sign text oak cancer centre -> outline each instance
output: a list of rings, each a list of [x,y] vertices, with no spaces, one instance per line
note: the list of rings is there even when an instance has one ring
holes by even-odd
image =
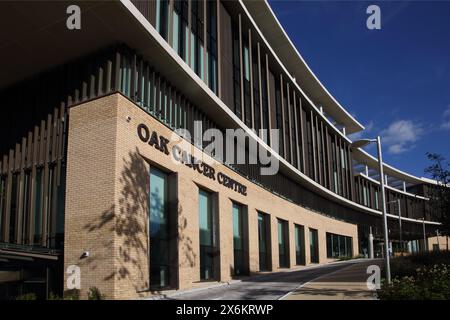
[[[159,151],[167,155],[171,154],[176,161],[186,165],[196,171],[226,187],[235,191],[245,196],[247,195],[247,187],[221,172],[216,173],[214,168],[203,162],[197,159],[186,151],[181,149],[177,144],[173,146],[170,153],[168,145],[170,140],[154,131],[151,131],[146,125],[141,123],[137,128],[137,133],[141,141],[153,147]]]

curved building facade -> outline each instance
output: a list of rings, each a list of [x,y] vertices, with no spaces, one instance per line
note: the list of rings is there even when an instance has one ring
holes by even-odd
[[[174,0],[120,0],[114,1],[75,1],[81,12],[80,28],[70,29],[67,22],[71,14],[65,10],[74,2],[1,2],[0,16],[11,32],[3,32],[0,59],[4,65],[0,78],[0,100],[2,104],[0,158],[0,276],[0,296],[13,296],[33,290],[43,297],[75,287],[84,295],[92,285],[112,299],[145,297],[162,292],[207,286],[213,281],[227,282],[234,277],[369,254],[369,247],[372,242],[375,256],[382,256],[382,209],[377,159],[360,149],[354,149],[349,134],[364,130],[363,126],[344,109],[313,73],[290,40],[266,1]],[[385,164],[386,198],[391,252],[428,250],[428,240],[438,227],[439,214],[430,203],[434,183]],[[230,129],[244,134],[244,140],[232,139],[232,149],[224,148],[221,157],[208,147],[208,132],[226,135]],[[255,150],[276,162],[277,171],[267,175],[261,173],[269,164],[249,161]],[[239,163],[229,151],[244,150],[244,161]]]

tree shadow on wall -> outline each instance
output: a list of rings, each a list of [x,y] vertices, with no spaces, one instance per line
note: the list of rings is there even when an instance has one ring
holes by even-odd
[[[130,151],[123,161],[124,166],[119,179],[119,198],[116,204],[113,204],[90,222],[83,227],[89,233],[105,229],[111,233],[111,240],[105,243],[112,253],[115,265],[113,271],[103,278],[104,282],[112,281],[127,282],[124,288],[132,286],[136,292],[150,292],[149,274],[150,276],[149,262],[150,256],[148,231],[149,233],[149,166],[137,149]],[[194,267],[196,258],[192,245],[192,240],[187,234],[188,221],[182,214],[183,209],[176,199],[178,233],[173,240],[178,241],[177,246],[183,253],[179,262],[177,256],[171,257],[168,263],[178,268],[178,263]],[[85,263],[93,269],[101,267],[103,263],[111,263],[111,256],[104,254],[100,254],[88,258]],[[151,201],[150,210],[159,211],[163,205],[156,196],[156,201]]]

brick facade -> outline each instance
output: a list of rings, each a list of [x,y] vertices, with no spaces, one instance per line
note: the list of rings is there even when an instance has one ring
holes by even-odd
[[[248,220],[249,266],[252,273],[259,272],[258,228],[257,219],[258,210],[270,215],[272,271],[279,271],[278,256],[277,217],[288,221],[290,268],[295,267],[294,224],[304,225],[305,229],[305,244],[306,264],[310,262],[308,228],[318,229],[319,253],[319,263],[330,262],[326,254],[326,232],[349,236],[353,238],[353,254],[357,255],[358,245],[357,226],[316,213],[294,204],[273,194],[249,181],[229,168],[216,162],[212,166],[217,172],[221,172],[248,187],[246,196],[232,190],[182,164],[173,161],[172,153],[168,155],[141,141],[137,134],[138,125],[143,123],[158,134],[170,138],[173,131],[158,121],[120,94],[114,94],[70,108],[70,113],[68,142],[64,266],[77,265],[81,268],[81,291],[84,297],[90,286],[95,286],[110,299],[129,299],[155,294],[149,291],[148,228],[149,169],[152,164],[177,175],[178,223],[178,289],[183,290],[205,285],[200,279],[199,256],[198,186],[216,193],[218,198],[220,261],[220,282],[230,281],[233,261],[232,200],[247,206]],[[89,257],[80,259],[83,251],[89,251]]]

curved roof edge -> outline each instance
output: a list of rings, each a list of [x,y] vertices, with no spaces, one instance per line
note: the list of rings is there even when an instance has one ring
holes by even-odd
[[[119,0],[119,3],[129,11],[126,12],[138,22],[142,29],[138,35],[141,37],[146,37],[150,36],[161,49],[165,51],[170,59],[164,59],[168,63],[173,63],[185,73],[182,74],[190,79],[195,87],[192,91],[202,99],[204,105],[208,105],[213,104],[222,113],[218,116],[224,116],[224,120],[243,129],[249,134],[250,138],[255,140],[263,147],[265,151],[276,157],[280,162],[280,169],[294,174],[293,179],[308,186],[309,190],[317,192],[328,200],[343,204],[344,206],[358,210],[363,213],[378,216],[382,216],[381,212],[364,206],[341,196],[324,187],[301,172],[283,158],[265,143],[254,131],[249,129],[242,120],[237,117],[211,90],[180,57],[152,26],[149,22],[136,7],[132,4],[130,0]],[[149,49],[148,44],[143,44],[142,38],[136,38],[134,44],[142,49],[148,48],[142,51],[144,57],[154,53]],[[424,223],[428,225],[440,225],[440,222],[418,220],[410,218],[403,217],[400,219],[415,223]],[[387,214],[388,217],[398,219],[396,215]]]
[[[315,102],[323,107],[324,112],[346,128],[347,135],[364,130],[364,126],[355,119],[331,94],[320,81],[307,64],[289,37],[266,0],[262,1],[248,0],[241,0],[250,13],[272,48],[276,50],[276,54],[287,68],[291,74]]]
[[[250,14],[265,38],[292,77],[296,79],[299,86],[303,88],[311,99],[317,103],[324,101],[326,104],[322,106],[325,112],[341,124],[345,126],[347,134],[358,132],[365,129],[363,125],[358,122],[331,94],[320,81],[307,64],[287,34],[270,6],[266,0],[261,1],[249,0],[240,0]],[[418,177],[400,170],[386,163],[383,163],[385,174],[401,179],[414,184],[425,183],[433,183],[430,179]],[[360,157],[364,158],[365,162],[378,168],[378,163],[377,159],[362,149],[358,149]]]
[[[383,169],[384,173],[390,176],[404,180],[405,182],[409,182],[413,184],[430,183],[429,179],[418,177],[400,170],[390,165],[383,161]],[[355,149],[354,155],[354,159],[364,163],[375,168],[378,168],[378,159],[373,156],[366,151],[360,148]]]

